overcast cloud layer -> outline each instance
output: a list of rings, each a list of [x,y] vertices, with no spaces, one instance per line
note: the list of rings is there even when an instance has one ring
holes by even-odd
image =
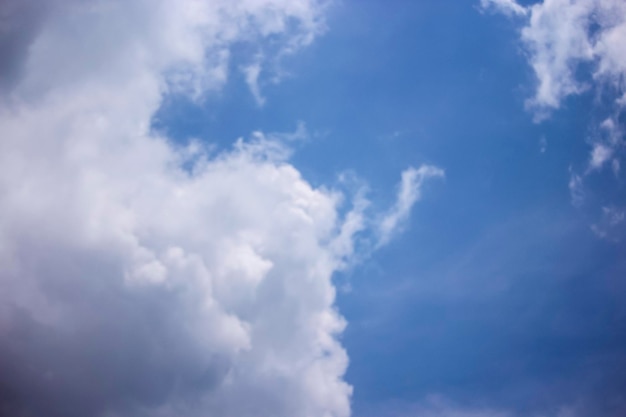
[[[315,0],[259,0],[233,1],[165,0],[102,1],[58,0],[40,8],[37,1],[0,1],[0,47],[3,96],[0,111],[0,287],[0,415],[61,417],[108,416],[349,416],[351,388],[343,379],[349,358],[337,339],[346,324],[334,307],[335,289],[330,277],[352,258],[355,236],[372,228],[370,248],[387,243],[419,197],[423,179],[443,172],[434,167],[410,168],[402,175],[399,199],[380,229],[375,220],[386,216],[366,216],[367,202],[360,196],[353,206],[336,190],[312,187],[288,161],[288,148],[258,132],[249,141],[239,140],[232,150],[213,155],[200,141],[181,147],[150,131],[151,119],[166,94],[186,94],[196,101],[227,83],[232,48],[243,45],[253,51],[244,72],[255,98],[264,102],[257,82],[262,69],[275,67],[280,58],[309,44],[324,30],[323,15],[327,5]]]

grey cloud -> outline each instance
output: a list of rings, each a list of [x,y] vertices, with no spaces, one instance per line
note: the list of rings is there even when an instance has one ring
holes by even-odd
[[[35,38],[50,7],[50,2],[34,0],[0,0],[0,92],[6,92],[16,83],[22,71],[29,47]]]

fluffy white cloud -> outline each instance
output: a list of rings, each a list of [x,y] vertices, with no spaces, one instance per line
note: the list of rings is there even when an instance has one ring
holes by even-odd
[[[1,256],[3,265],[0,357],[3,385],[16,392],[3,404],[9,414],[27,410],[35,415],[143,415],[144,411],[153,415],[298,415],[348,415],[350,387],[341,380],[348,358],[334,337],[345,324],[333,308],[334,290],[330,278],[342,256],[331,249],[339,222],[334,194],[311,188],[291,165],[263,156],[264,145],[244,146],[210,161],[200,157],[191,173],[179,168],[184,157],[173,152],[164,142],[139,136],[118,150],[104,142],[94,158],[75,157],[80,147],[94,145],[81,143],[36,160],[31,149],[11,147],[12,157],[2,159],[3,170]]]
[[[0,112],[0,351],[0,415],[25,416],[257,416],[341,417],[349,415],[351,387],[342,380],[349,358],[336,338],[346,324],[334,307],[335,291],[331,277],[353,255],[355,235],[364,230],[366,200],[359,196],[346,214],[341,195],[329,188],[313,188],[286,159],[288,153],[279,140],[305,135],[303,124],[292,136],[254,134],[252,141],[238,141],[232,150],[214,155],[203,143],[177,146],[150,130],[151,119],[165,94],[183,91],[197,98],[227,81],[231,46],[245,41],[257,45],[268,37],[282,40],[278,54],[289,53],[310,42],[323,28],[323,4],[314,0],[149,0],[57,0],[36,14],[14,2],[0,2],[4,39],[20,52],[12,55],[16,70],[6,77]],[[419,194],[416,188],[430,169],[406,172],[395,217],[403,220]],[[20,28],[6,27],[13,21],[27,22],[28,33],[20,38]]]
[[[607,83],[620,90],[622,80],[626,72],[626,54],[624,46],[626,35],[626,3],[620,0],[547,0],[525,7],[512,0],[480,0],[483,8],[494,7],[509,15],[515,14],[529,17],[521,33],[521,37],[529,52],[529,60],[538,80],[538,84],[535,97],[527,103],[542,117],[548,110],[558,108],[565,97],[585,91],[590,80],[582,80],[577,77],[577,70],[581,64],[590,63],[592,67],[590,76],[593,81]]]

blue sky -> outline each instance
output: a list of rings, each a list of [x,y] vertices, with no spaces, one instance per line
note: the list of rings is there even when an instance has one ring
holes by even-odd
[[[1,68],[3,94],[0,123],[6,134],[4,170],[0,170],[6,224],[0,223],[0,257],[8,266],[0,281],[8,293],[0,333],[16,342],[0,342],[0,390],[0,414],[22,412],[38,417],[46,408],[56,415],[220,415],[400,417],[618,417],[626,413],[626,277],[623,156],[626,61],[626,8],[618,1],[571,0],[395,1],[258,1],[234,8],[219,0],[191,15],[176,12],[202,3],[161,1],[161,9],[133,0],[131,7],[105,1],[91,9],[60,0],[49,12],[7,3],[5,14],[23,23],[0,33],[0,50],[9,64]],[[402,173],[421,166],[439,167],[446,177],[430,174],[414,182],[399,183]],[[260,102],[245,75],[257,62]],[[105,26],[130,17],[104,42]],[[402,189],[417,192],[402,215]],[[391,218],[390,241],[381,238],[381,223]],[[84,388],[83,370],[96,381]],[[132,16],[145,16],[147,23],[135,26]],[[25,370],[33,362],[49,373]],[[133,364],[133,377],[124,372],[126,360]],[[46,62],[63,74],[44,70]]]

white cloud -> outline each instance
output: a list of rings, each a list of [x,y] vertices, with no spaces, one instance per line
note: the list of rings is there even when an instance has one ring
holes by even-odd
[[[259,108],[265,104],[265,98],[262,96],[259,84],[259,77],[261,73],[262,69],[260,58],[252,63],[242,68],[242,71],[244,74],[246,82]]]
[[[5,78],[8,93],[0,104],[0,333],[0,414],[55,417],[96,416],[304,416],[344,417],[349,415],[351,388],[343,379],[349,358],[337,339],[346,324],[334,307],[335,289],[330,277],[354,256],[356,235],[370,224],[364,216],[368,201],[359,194],[345,215],[341,195],[328,187],[312,187],[288,161],[289,151],[281,142],[307,137],[303,122],[292,135],[254,133],[251,141],[238,140],[230,151],[212,155],[210,144],[175,145],[150,129],[151,119],[166,93],[183,92],[199,98],[227,82],[233,44],[252,43],[254,51],[267,38],[282,42],[277,54],[290,53],[311,42],[322,29],[325,4],[314,0],[149,0],[57,0],[29,27],[28,39],[18,42],[26,51],[15,56],[17,73]],[[433,167],[404,172],[402,192],[384,232],[390,235],[419,196],[419,186],[425,177],[439,174]],[[2,1],[0,15],[12,17],[13,10]]]
[[[591,169],[599,169],[608,161],[609,161],[613,153],[612,149],[604,144],[600,143],[593,144],[589,165]]]
[[[512,16],[516,15],[520,16],[524,16],[528,13],[528,9],[520,5],[513,0],[480,0],[481,8],[485,10],[494,9],[508,16]]]
[[[434,177],[444,177],[444,171],[436,167],[427,165],[422,165],[419,169],[409,168],[403,171],[396,202],[392,208],[381,219],[378,226],[379,234],[377,246],[382,246],[388,243],[393,237],[402,227],[409,217],[411,209],[416,202],[421,198],[421,187],[426,179]]]
[[[626,2],[619,0],[545,0],[525,7],[514,1],[480,0],[483,7],[494,5],[510,16],[513,10],[518,10],[515,14],[528,16],[521,31],[521,39],[528,53],[528,59],[537,79],[537,87],[534,95],[526,104],[534,113],[537,121],[544,119],[554,110],[559,108],[567,97],[591,90],[612,107],[611,115],[596,129],[597,133],[590,141],[592,147],[584,176],[600,170],[610,163],[615,175],[619,174],[621,152],[624,146],[624,129],[621,120],[624,110],[624,81],[626,74]],[[574,202],[582,202],[582,176],[574,175],[569,183]]]
[[[20,78],[20,96],[38,95],[62,88],[81,85],[94,78],[111,81],[147,74],[165,74],[170,89],[175,89],[197,96],[208,90],[217,88],[226,81],[230,56],[230,46],[237,42],[250,42],[254,48],[262,48],[262,39],[273,37],[283,45],[277,52],[294,51],[310,42],[324,30],[323,13],[326,6],[322,0],[248,0],[236,2],[224,0],[163,0],[151,1],[57,0],[49,3],[46,12],[49,18],[37,24],[38,34],[33,41]],[[12,8],[2,3],[2,14],[12,13]]]
[[[587,87],[584,83],[577,80],[575,76],[577,65],[585,61],[592,61],[595,55],[593,46],[588,34],[590,18],[593,8],[593,0],[548,0],[530,7],[529,23],[522,31],[522,38],[530,53],[530,63],[538,79],[538,84],[535,97],[527,103],[541,118],[549,109],[558,108],[561,102],[566,96],[584,91]]]
[[[594,81],[610,84],[619,88],[620,81],[626,73],[626,53],[623,44],[626,33],[626,3],[620,0],[546,0],[527,7],[522,6],[513,0],[480,0],[483,7],[494,7],[506,14],[528,15],[527,23],[521,33],[521,37],[529,52],[529,60],[538,81],[535,97],[528,102],[539,118],[544,117],[547,111],[558,108],[567,96],[580,93],[589,88],[588,83],[577,76],[577,70],[582,63],[592,63],[591,77]]]
[[[2,262],[2,315],[0,354],[4,385],[16,390],[18,397],[33,396],[28,404],[35,415],[120,415],[142,415],[141,410],[158,415],[256,415],[260,410],[270,415],[348,415],[350,387],[342,380],[348,358],[335,338],[345,323],[333,308],[334,292],[330,277],[350,248],[339,253],[331,242],[343,235],[334,194],[311,188],[289,164],[263,156],[264,147],[243,147],[210,160],[201,158],[190,174],[180,168],[179,156],[157,137],[110,138],[99,144],[83,138],[89,131],[79,131],[39,154],[31,148],[39,144],[27,127],[31,117],[38,120],[42,113],[37,112],[19,121],[26,142],[3,148],[2,168],[2,217],[0,243]],[[101,146],[94,154],[90,146]]]
[[[151,118],[165,93],[182,90],[197,97],[227,81],[231,44],[257,41],[268,36],[283,38],[287,49],[310,42],[321,23],[319,3],[311,0],[199,1],[194,0],[64,1],[50,3],[45,19],[32,25],[28,50],[19,58],[20,73],[6,81],[11,86],[0,107],[0,288],[0,414],[44,416],[258,416],[348,416],[351,387],[342,379],[349,359],[336,338],[346,324],[334,307],[335,290],[330,277],[351,255],[350,240],[358,226],[352,216],[342,219],[337,192],[309,185],[284,158],[288,154],[269,136],[239,142],[232,151],[210,156],[197,143],[182,149],[149,130]]]

